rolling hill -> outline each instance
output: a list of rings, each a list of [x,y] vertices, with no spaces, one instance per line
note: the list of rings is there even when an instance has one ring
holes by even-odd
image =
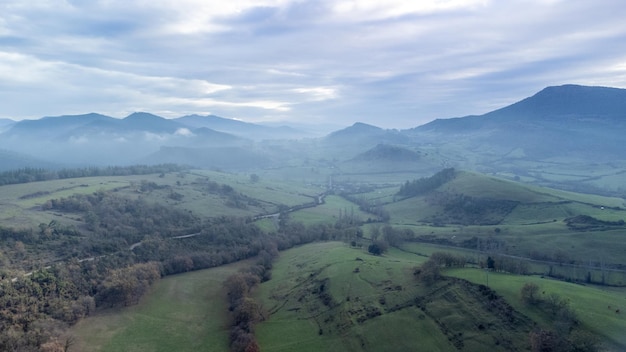
[[[622,156],[619,142],[626,131],[626,89],[569,85],[554,87],[548,87],[534,95],[519,102],[483,115],[449,119],[440,119],[412,129],[408,132],[416,137],[422,137],[439,144],[460,143],[469,150],[486,149],[502,156],[513,150],[522,150],[525,158],[544,159],[556,156],[571,156],[609,160]]]
[[[626,89],[565,85],[546,88],[534,95],[509,106],[482,115],[438,120],[407,130],[386,129],[359,122],[320,138],[292,140],[303,135],[299,130],[287,127],[272,127],[215,116],[191,115],[169,120],[149,113],[133,113],[122,120],[95,113],[80,115],[48,117],[5,125],[8,129],[0,134],[0,148],[53,162],[74,165],[94,165],[126,164],[159,159],[147,157],[159,152],[162,147],[199,148],[238,147],[255,151],[265,162],[251,164],[255,167],[272,168],[290,176],[294,170],[323,164],[325,174],[371,174],[383,171],[434,170],[423,166],[452,167],[492,174],[529,183],[580,192],[614,195],[626,195],[621,179],[626,171],[626,160],[622,151],[623,137],[626,133]],[[197,165],[207,165],[198,152],[180,157]],[[412,157],[398,150],[391,151],[389,146],[417,153]],[[419,162],[408,161],[417,155],[421,158]],[[402,169],[403,160],[412,167]],[[274,152],[278,145],[284,152]]]

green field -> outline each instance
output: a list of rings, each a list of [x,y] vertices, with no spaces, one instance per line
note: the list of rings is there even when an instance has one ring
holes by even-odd
[[[121,309],[104,311],[81,321],[72,328],[72,333],[78,338],[74,351],[96,352],[139,351],[163,352],[176,351],[228,351],[229,318],[222,287],[223,281],[241,268],[250,265],[248,260],[225,266],[166,277],[156,283],[149,294],[137,305]]]
[[[367,220],[368,217],[372,217],[373,215],[360,211],[357,205],[346,200],[338,196],[331,195],[324,198],[324,204],[314,207],[296,211],[290,214],[290,218],[292,221],[301,222],[306,225],[309,225],[317,223],[333,223],[339,220],[340,217],[348,217],[353,218],[355,222],[361,222]]]
[[[257,182],[251,182],[249,174],[236,174],[202,170],[192,170],[187,172],[142,175],[90,177],[58,180],[1,186],[0,199],[0,221],[4,226],[31,227],[54,220],[74,225],[78,224],[77,219],[50,212],[43,212],[38,208],[47,201],[77,194],[91,194],[98,191],[113,190],[124,197],[139,198],[192,212],[200,217],[239,216],[243,217],[276,212],[279,205],[294,206],[312,202],[318,194],[324,191],[318,187],[302,185],[296,182],[291,182],[261,179]],[[207,180],[232,187],[241,197],[239,206],[231,206],[228,199],[218,194],[213,194],[204,189],[202,182]],[[143,192],[139,191],[142,182],[154,183],[158,188]],[[175,200],[170,197],[173,192],[182,195],[181,199]]]
[[[488,285],[506,298],[508,302],[517,309],[524,310],[530,316],[539,321],[545,320],[545,313],[533,308],[529,308],[522,303],[520,296],[520,290],[525,283],[532,282],[537,284],[540,288],[541,296],[545,298],[552,293],[556,293],[568,300],[585,326],[601,336],[607,347],[614,351],[626,349],[626,317],[622,312],[626,307],[626,290],[581,285],[534,276],[521,276],[498,273],[488,273],[483,270],[473,269],[450,269],[445,271],[446,275],[462,278],[478,284]],[[616,313],[617,309],[621,313]]]
[[[519,291],[526,281],[538,283],[544,296],[554,292],[566,298],[577,313],[584,327],[595,333],[613,350],[626,349],[626,312],[615,313],[626,308],[624,289],[578,285],[540,277],[489,273],[488,287],[504,298],[489,302],[495,295],[478,285],[487,285],[487,273],[477,269],[446,269],[447,277],[427,286],[413,275],[414,269],[435,252],[446,251],[469,258],[475,267],[489,256],[525,260],[530,273],[626,287],[626,242],[622,241],[626,228],[620,221],[626,219],[625,199],[573,193],[527,185],[470,172],[459,172],[456,178],[428,193],[403,199],[396,194],[402,183],[396,177],[412,177],[410,172],[394,175],[381,172],[368,180],[367,174],[342,174],[331,165],[313,177],[317,183],[271,179],[273,170],[260,171],[254,182],[250,175],[201,170],[147,175],[71,179],[2,186],[0,194],[0,224],[5,227],[35,228],[53,220],[83,231],[71,244],[93,235],[87,230],[83,214],[42,211],[40,206],[52,199],[107,190],[122,198],[140,199],[191,213],[201,220],[224,217],[250,218],[272,214],[255,222],[266,233],[278,233],[282,223],[277,211],[312,203],[325,191],[332,172],[335,184],[354,190],[347,198],[329,193],[323,203],[287,213],[288,221],[305,225],[332,224],[335,230],[350,230],[336,237],[344,242],[318,242],[283,251],[273,267],[271,280],[263,283],[254,295],[271,317],[257,325],[255,335],[263,351],[354,351],[373,350],[504,351],[529,349],[528,335],[534,326],[550,327],[550,318],[539,309],[522,304]],[[228,351],[229,320],[221,282],[250,262],[240,263],[164,278],[135,306],[100,311],[71,328],[78,338],[74,351]],[[370,237],[377,231],[382,234],[385,225],[412,230],[415,237],[379,257],[366,252]],[[23,261],[37,269],[62,256],[46,249],[64,245],[53,240],[26,246],[26,252],[42,262]],[[378,217],[360,210],[358,205],[345,198],[383,206],[390,216],[389,223],[370,223]],[[5,265],[22,265],[13,254],[16,240],[3,247]],[[590,228],[575,229],[567,220],[582,215],[592,218]],[[364,246],[350,247],[356,233],[364,235]],[[115,248],[116,253],[126,252],[128,244]],[[152,234],[145,234],[146,244]],[[303,180],[307,170],[301,169]]]
[[[380,326],[386,326],[383,330],[401,332],[407,318],[413,320],[408,312],[399,312],[382,318],[387,324],[379,325],[373,321],[368,324],[359,325],[358,329],[352,329],[356,319],[365,315],[365,311],[358,312],[363,306],[377,301],[385,289],[384,285],[392,282],[403,283],[410,274],[410,268],[426,258],[401,254],[398,258],[372,256],[360,249],[352,248],[340,242],[326,242],[302,246],[282,253],[273,270],[273,279],[261,285],[259,298],[271,315],[269,320],[258,325],[257,335],[262,351],[334,351],[357,350],[363,342],[372,348],[384,346],[373,339],[370,332],[378,330]],[[316,294],[310,294],[323,284],[328,286],[324,289],[332,298],[334,304],[343,306],[340,312],[317,300]],[[410,299],[412,288],[407,287],[400,291],[392,291],[387,294],[390,305]],[[433,331],[432,327],[423,334],[414,334],[404,342],[408,344],[416,343],[428,336],[427,331]],[[442,343],[446,339],[438,335],[435,340]],[[359,273],[353,272],[359,267]],[[356,311],[349,315],[350,310]]]
[[[257,325],[257,337],[262,351],[351,351],[374,350],[397,351],[454,351],[460,348],[465,351],[483,351],[487,349],[497,351],[522,350],[528,347],[527,337],[533,323],[522,314],[515,312],[504,317],[502,312],[507,310],[503,300],[495,308],[476,285],[452,279],[443,279],[430,286],[426,286],[417,281],[413,274],[413,268],[427,259],[425,257],[394,249],[383,256],[374,256],[340,242],[326,242],[307,245],[283,252],[273,268],[273,279],[261,285],[258,298],[271,314],[270,319]],[[493,326],[489,331],[480,326]],[[506,323],[512,318],[515,324]]]

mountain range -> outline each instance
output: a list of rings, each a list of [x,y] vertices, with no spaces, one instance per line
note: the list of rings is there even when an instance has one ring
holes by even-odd
[[[475,149],[487,146],[495,152],[505,156],[507,152],[514,151],[533,158],[557,157],[586,155],[607,160],[621,156],[623,149],[621,145],[626,127],[626,90],[614,88],[565,85],[557,87],[548,87],[533,96],[511,105],[483,115],[449,119],[439,119],[413,129],[407,132],[419,138],[446,143],[462,144],[468,149]]]
[[[139,111],[121,119],[95,113],[80,115],[45,117],[35,120],[14,121],[0,118],[0,170],[18,166],[33,166],[40,160],[61,165],[121,165],[133,163],[179,162],[194,166],[238,170],[269,168],[300,167],[297,160],[332,160],[333,172],[348,172],[358,164],[358,172],[383,168],[389,172],[412,165],[421,170],[451,166],[547,183],[556,182],[562,186],[573,182],[584,181],[591,187],[598,174],[622,175],[626,161],[622,146],[626,128],[626,90],[617,88],[565,85],[546,88],[532,96],[513,104],[485,114],[437,120],[406,130],[386,129],[360,122],[324,136],[312,136],[301,130],[289,126],[273,127],[210,115],[191,115],[170,119]],[[555,171],[552,165],[559,165],[568,172]],[[563,177],[549,176],[561,172]],[[613,189],[620,188],[616,180]]]

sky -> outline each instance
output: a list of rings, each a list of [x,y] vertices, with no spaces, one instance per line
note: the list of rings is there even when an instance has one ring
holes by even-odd
[[[139,110],[170,118],[191,114],[211,114],[253,122],[304,124],[349,125],[357,121],[387,128],[411,128],[436,119],[487,113],[532,95],[546,87],[565,83],[626,88],[626,7],[623,0],[379,0],[63,0],[0,0],[0,117],[16,120],[93,112],[121,118]]]

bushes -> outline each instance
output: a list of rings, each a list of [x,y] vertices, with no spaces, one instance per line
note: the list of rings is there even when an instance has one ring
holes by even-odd
[[[374,240],[372,244],[368,246],[368,252],[375,255],[381,255],[388,250],[388,246],[387,242],[378,240]]]
[[[454,168],[446,168],[432,176],[427,178],[422,178],[412,181],[408,181],[403,185],[401,187],[397,194],[397,195],[405,197],[411,197],[421,195],[429,192],[441,186],[451,180],[456,176],[456,172]]]
[[[118,306],[126,306],[136,304],[143,295],[156,280],[160,279],[160,271],[157,263],[146,263],[144,264],[136,264],[130,267],[120,269],[112,270],[105,280],[98,286],[98,292],[95,297],[97,306],[113,307]]]
[[[527,304],[533,305],[537,303],[538,303],[539,299],[538,294],[539,290],[539,286],[534,283],[527,283],[521,288],[520,292],[522,301],[526,303]]]
[[[262,308],[249,294],[261,281],[269,280],[269,270],[271,269],[273,260],[278,254],[275,246],[270,245],[267,249],[263,249],[259,254],[256,264],[240,272],[229,277],[224,283],[227,295],[229,305],[229,309],[232,313],[232,327],[230,335],[230,349],[234,352],[250,352],[261,351],[254,336],[254,328],[255,324],[266,319],[267,314]]]
[[[413,274],[421,281],[427,285],[431,285],[440,278],[440,267],[464,267],[467,262],[465,257],[444,252],[436,252],[431,255],[429,259],[419,267],[415,268]]]
[[[589,352],[598,351],[599,347],[599,341],[597,337],[587,331],[579,329],[579,321],[575,311],[571,308],[568,300],[555,293],[548,294],[545,298],[541,298],[538,294],[540,290],[539,286],[534,283],[527,283],[520,289],[520,294],[523,301],[528,304],[532,304],[548,314],[552,321],[552,329],[537,329],[531,332],[529,337],[532,351],[582,351]]]

